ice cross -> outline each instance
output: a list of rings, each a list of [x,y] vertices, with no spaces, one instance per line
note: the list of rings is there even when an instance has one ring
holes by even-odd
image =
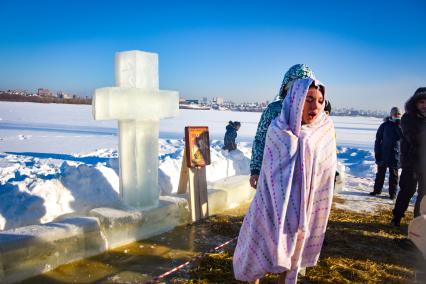
[[[120,193],[125,203],[131,206],[142,208],[157,207],[159,199],[158,176],[158,154],[159,120],[163,118],[177,116],[179,111],[178,98],[178,91],[159,91],[158,62],[158,54],[139,51],[126,51],[117,53],[115,58],[116,62],[115,71],[116,87],[109,87],[96,89],[93,98],[92,107],[94,120],[109,120],[118,119],[119,136]]]

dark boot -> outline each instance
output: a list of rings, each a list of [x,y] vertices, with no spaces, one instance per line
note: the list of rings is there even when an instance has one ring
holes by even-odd
[[[393,217],[390,223],[391,226],[396,227],[400,227],[400,219],[396,217]]]

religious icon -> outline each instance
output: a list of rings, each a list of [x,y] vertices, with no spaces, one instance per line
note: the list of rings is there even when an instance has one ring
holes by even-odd
[[[208,127],[202,126],[198,126],[196,127],[185,127],[185,131],[186,151],[187,166],[191,168],[196,167],[203,167],[210,164],[210,151],[209,136]]]

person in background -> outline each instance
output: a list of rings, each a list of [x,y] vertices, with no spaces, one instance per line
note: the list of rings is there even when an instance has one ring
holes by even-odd
[[[223,149],[225,150],[232,151],[237,149],[236,142],[237,132],[240,128],[241,127],[241,123],[237,121],[234,122],[230,121],[229,120],[229,124],[226,127],[226,131],[224,139],[224,145]]]
[[[334,188],[336,188],[336,183],[341,184],[343,183],[341,174],[336,169],[334,180]],[[329,100],[325,100],[324,111],[327,116],[330,116],[331,112],[331,102],[330,104]],[[326,245],[325,241],[324,240],[324,245]],[[334,134],[336,138],[336,133],[334,133]]]
[[[325,100],[324,112],[328,115],[332,114],[331,113],[331,103],[327,100]]]
[[[252,151],[252,155],[250,165],[250,186],[256,189],[261,169],[265,144],[267,130],[272,120],[278,116],[281,112],[283,101],[288,91],[296,79],[310,78],[315,79],[315,77],[311,69],[306,64],[296,64],[288,69],[284,76],[278,96],[278,100],[269,104],[263,113],[258,124],[257,131],[253,142]]]
[[[324,106],[325,87],[318,81],[308,78],[295,81],[283,103],[282,113],[270,123],[265,142],[265,152],[256,193],[241,227],[233,259],[233,270],[237,280],[258,282],[267,273],[280,273],[279,283],[296,283],[299,269],[316,265],[322,246],[332,202],[334,177],[337,163],[333,121],[323,110]]]
[[[381,195],[387,169],[389,169],[389,195],[392,200],[396,197],[398,181],[398,170],[400,167],[400,141],[402,138],[402,133],[400,124],[401,120],[401,111],[396,107],[392,107],[390,114],[380,126],[376,134],[375,146],[374,150],[375,154],[375,159],[377,166],[377,170],[373,192],[369,192],[371,196]]]
[[[395,226],[400,226],[400,222],[409,205],[411,199],[417,190],[417,196],[414,211],[414,217],[420,216],[420,203],[426,191],[426,127],[426,87],[422,87],[417,89],[413,96],[405,103],[405,113],[402,118],[401,125],[403,137],[401,145],[401,163],[402,171],[399,185],[400,188],[393,211],[393,217],[390,223]]]

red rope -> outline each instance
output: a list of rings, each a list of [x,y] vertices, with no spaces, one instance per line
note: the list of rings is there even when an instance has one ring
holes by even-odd
[[[200,259],[207,254],[218,250],[236,240],[239,237],[234,237],[233,239],[229,240],[228,241],[217,246],[211,250],[205,253],[203,253],[200,255],[196,256],[192,258],[186,262],[176,267],[175,267],[168,271],[160,275],[155,277],[150,281],[146,282],[146,284],[152,284],[179,270],[188,265],[196,260]]]

